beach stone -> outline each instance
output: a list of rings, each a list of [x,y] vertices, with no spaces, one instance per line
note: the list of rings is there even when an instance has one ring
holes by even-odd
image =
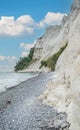
[[[37,77],[33,78],[30,80],[26,81],[15,87],[5,92],[0,94],[0,126],[0,130],[60,130],[60,124],[62,129],[63,130],[64,130],[64,128],[67,124],[66,118],[66,114],[64,113],[58,113],[57,110],[52,107],[47,106],[42,104],[41,100],[38,98],[39,96],[46,88],[45,86],[47,82],[48,82],[50,78],[53,74],[54,73],[42,73]],[[10,105],[7,105],[2,105],[3,107],[2,106],[1,108],[1,104],[5,104],[3,103],[7,104],[6,103]],[[63,128],[62,126],[63,124]],[[8,100],[9,99],[11,100]]]
[[[12,102],[9,100],[5,103],[10,104]]]

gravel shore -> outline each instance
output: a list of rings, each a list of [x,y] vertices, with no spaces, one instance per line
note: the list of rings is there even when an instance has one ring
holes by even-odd
[[[12,88],[7,90],[7,91],[0,94],[0,130],[68,130],[69,124],[66,120],[67,117],[65,113],[58,113],[57,110],[53,109],[53,108],[42,104],[40,100],[38,98],[39,95],[46,89],[45,86],[50,79],[50,77],[54,74],[52,73],[43,73],[45,74],[41,74],[38,76],[24,82],[19,85],[16,86]]]

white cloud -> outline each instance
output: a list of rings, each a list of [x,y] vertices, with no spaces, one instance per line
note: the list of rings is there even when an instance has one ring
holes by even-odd
[[[0,72],[7,72],[14,71],[14,67],[16,64],[17,58],[14,56],[0,56]]]
[[[29,53],[27,52],[22,52],[21,57],[25,57],[28,56]]]
[[[2,16],[0,20],[0,35],[15,36],[22,35],[24,33],[28,34],[26,35],[31,35],[33,33],[34,29],[32,26],[33,24],[34,26],[34,21],[29,15],[25,15],[20,17],[16,20],[15,21],[14,17],[8,17]]]
[[[44,18],[44,19],[39,22],[39,27],[45,27],[45,25],[53,25],[60,24],[65,14],[66,15],[68,14],[58,13],[60,12],[56,13],[52,12],[48,12]]]
[[[12,60],[16,60],[17,58],[14,56],[10,57]]]
[[[5,60],[9,61],[13,61],[17,59],[15,56],[0,56],[0,61],[5,61]]]
[[[4,56],[0,56],[0,61],[6,60],[5,59],[5,57]]]
[[[33,44],[26,43],[25,45],[25,43],[21,43],[20,46],[22,49],[29,51],[31,47],[32,48],[34,46],[34,42]]]
[[[62,19],[65,14],[57,13],[48,12],[46,16],[45,17],[44,21],[47,25],[48,24],[60,23]]]
[[[17,20],[17,22],[29,25],[33,25],[35,23],[33,19],[30,15],[26,15],[19,17]]]
[[[32,35],[35,29],[37,29],[45,27],[47,25],[53,25],[60,24],[61,21],[64,15],[67,15],[65,14],[60,13],[48,12],[43,19],[38,22],[37,22],[29,15],[24,15],[19,17],[15,20],[14,16],[10,17],[2,16],[0,19],[0,35],[3,36],[20,36],[25,34],[26,36],[28,35]]]

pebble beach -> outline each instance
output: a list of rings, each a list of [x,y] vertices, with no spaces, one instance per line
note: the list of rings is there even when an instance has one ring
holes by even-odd
[[[40,99],[38,97],[43,93],[46,88],[45,86],[50,79],[50,77],[54,74],[52,73],[42,73],[38,75],[38,76],[28,80],[18,85],[13,87],[14,88],[9,88],[6,92],[0,93],[0,130],[69,130],[69,124],[67,121],[67,117],[66,113],[58,113],[58,111],[52,107],[47,106],[43,104],[42,103]]]

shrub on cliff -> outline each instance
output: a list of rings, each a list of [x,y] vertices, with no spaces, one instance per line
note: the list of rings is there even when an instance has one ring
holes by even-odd
[[[55,66],[58,59],[64,50],[67,46],[68,43],[66,43],[66,45],[61,48],[60,49],[60,50],[51,57],[50,57],[46,60],[41,61],[41,65],[40,67],[41,69],[44,65],[44,67],[49,67],[51,71],[54,71],[55,70]]]
[[[15,71],[23,70],[26,69],[27,66],[32,62],[34,51],[34,47],[30,49],[30,52],[28,56],[26,57],[20,58],[15,67]]]

